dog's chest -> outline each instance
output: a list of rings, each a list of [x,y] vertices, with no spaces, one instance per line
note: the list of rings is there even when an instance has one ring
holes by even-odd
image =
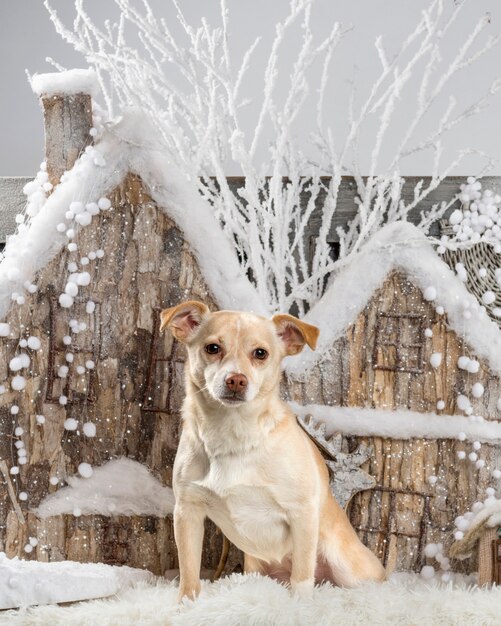
[[[211,461],[209,471],[203,479],[196,481],[197,488],[201,489],[207,506],[208,515],[223,531],[230,540],[241,549],[249,553],[267,560],[280,560],[288,550],[288,541],[289,531],[286,512],[275,499],[271,489],[262,478],[254,455],[259,453],[240,455],[222,455]]]

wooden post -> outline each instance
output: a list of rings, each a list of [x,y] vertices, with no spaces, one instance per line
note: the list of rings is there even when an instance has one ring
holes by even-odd
[[[63,173],[72,167],[82,150],[93,141],[89,134],[92,124],[92,105],[91,96],[85,93],[67,94],[62,94],[42,96],[42,103],[44,111],[45,133],[45,155],[49,180],[54,186],[58,183]]]
[[[497,532],[496,528],[485,528],[483,533],[479,540],[478,557],[478,569],[479,577],[478,584],[481,586],[496,583],[496,574],[498,571],[499,564],[495,558],[495,554],[497,555],[497,550],[495,553],[493,543],[497,543]]]

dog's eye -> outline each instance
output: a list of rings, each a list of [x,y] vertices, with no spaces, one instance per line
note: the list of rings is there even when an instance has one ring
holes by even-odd
[[[214,344],[209,344],[205,346],[205,350],[207,353],[212,355],[217,354],[219,353],[221,349],[219,345],[212,343]]]
[[[261,360],[267,359],[268,353],[265,349],[261,348],[258,348],[254,350],[253,355],[256,359]]]

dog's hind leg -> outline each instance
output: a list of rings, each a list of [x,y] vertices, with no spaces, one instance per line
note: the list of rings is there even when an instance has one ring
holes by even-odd
[[[265,573],[264,569],[263,564],[260,560],[253,556],[246,553],[244,553],[244,573],[259,573],[264,575]]]

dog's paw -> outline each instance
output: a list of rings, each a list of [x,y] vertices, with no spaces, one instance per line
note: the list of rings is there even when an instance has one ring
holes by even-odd
[[[185,599],[192,600],[192,601],[196,599],[200,593],[201,588],[200,581],[196,584],[190,585],[180,585],[178,593],[178,603],[182,603]]]
[[[291,591],[293,595],[301,599],[311,599],[313,595],[314,583],[314,578],[308,579],[297,582],[291,581]]]

